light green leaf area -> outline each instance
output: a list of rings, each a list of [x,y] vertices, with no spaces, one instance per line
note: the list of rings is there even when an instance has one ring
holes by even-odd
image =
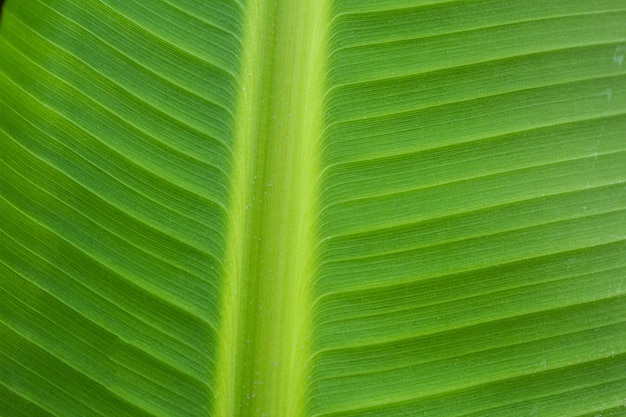
[[[0,416],[337,417],[359,416],[482,417],[626,417],[626,3],[615,0],[7,0],[0,23]]]

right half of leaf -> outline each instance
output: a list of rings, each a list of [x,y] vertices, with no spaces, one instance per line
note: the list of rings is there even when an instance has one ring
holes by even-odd
[[[312,416],[569,416],[620,415],[625,412],[626,384],[626,109],[626,4],[620,0],[583,1],[503,0],[464,1],[340,0],[333,2],[320,207],[318,263],[314,288],[313,339],[308,408]]]

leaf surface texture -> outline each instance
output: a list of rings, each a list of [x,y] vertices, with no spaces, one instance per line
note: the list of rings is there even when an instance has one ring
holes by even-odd
[[[527,0],[327,0],[321,1],[149,0],[7,0],[0,25],[0,416],[464,416],[622,416],[626,402],[626,49],[626,6],[622,0]]]

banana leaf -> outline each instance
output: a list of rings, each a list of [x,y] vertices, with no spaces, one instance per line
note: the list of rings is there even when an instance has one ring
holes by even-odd
[[[365,416],[476,417],[569,417],[626,416],[626,3],[620,0],[59,0],[7,0],[0,19],[0,416],[334,417]]]

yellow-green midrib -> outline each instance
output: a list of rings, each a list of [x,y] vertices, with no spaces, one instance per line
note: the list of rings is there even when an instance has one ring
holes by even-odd
[[[318,1],[290,2],[253,1],[246,4],[245,50],[241,75],[235,165],[229,227],[229,249],[223,305],[225,309],[221,349],[219,359],[220,383],[218,416],[301,415],[306,394],[310,291],[316,220],[317,179],[320,171],[317,160],[321,123],[325,57],[326,4]]]

